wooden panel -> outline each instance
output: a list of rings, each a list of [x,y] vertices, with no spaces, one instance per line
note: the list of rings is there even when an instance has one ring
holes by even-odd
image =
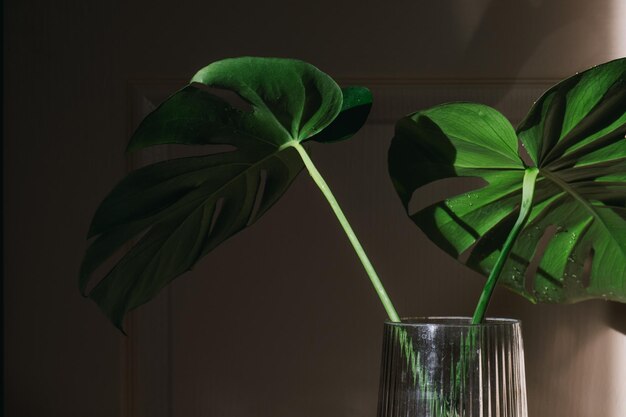
[[[358,349],[352,349],[344,363],[332,362],[327,355],[345,355],[342,345],[330,345],[325,355],[308,354],[315,369],[338,373],[338,382],[327,387],[336,397],[329,399],[329,415],[339,414],[344,401],[355,414],[371,415],[382,311],[321,197],[303,175],[283,202],[248,233],[233,239],[174,287],[172,338],[149,309],[159,309],[159,299],[134,315],[149,337],[124,339],[91,301],[79,297],[75,278],[86,246],[85,235],[96,206],[125,172],[126,82],[133,77],[153,80],[164,75],[189,76],[202,65],[223,57],[243,55],[302,57],[333,74],[436,77],[561,77],[624,54],[624,9],[621,0],[497,1],[493,0],[405,1],[389,6],[378,1],[363,2],[339,1],[205,2],[183,0],[175,2],[76,0],[61,1],[24,0],[4,2],[5,58],[4,202],[5,388],[4,412],[7,416],[130,417],[135,409],[156,415],[167,406],[178,417],[200,397],[224,405],[228,398],[215,399],[215,391],[207,396],[193,379],[226,379],[220,366],[202,368],[205,358],[214,358],[218,348],[201,342],[225,326],[215,317],[223,317],[228,305],[234,306],[228,317],[232,327],[240,325],[254,307],[257,320],[271,320],[270,307],[248,295],[258,289],[228,264],[252,244],[263,249],[245,262],[257,265],[268,284],[286,282],[297,272],[301,281],[314,276],[317,282],[304,295],[298,287],[283,289],[293,297],[274,303],[297,318],[311,324],[313,315],[321,315],[318,327],[343,341],[360,332]],[[452,264],[403,220],[384,173],[384,155],[390,128],[381,124],[347,144],[315,148],[314,158],[331,182],[404,314],[466,313],[470,308],[481,280]],[[289,258],[309,265],[282,272],[264,257],[264,232],[291,242]],[[527,320],[527,347],[538,357],[552,337],[540,331],[544,309],[532,307],[534,321]],[[586,393],[571,399],[605,407],[622,391],[618,384],[596,384],[592,389],[607,391],[603,394]],[[303,244],[296,223],[282,219],[294,210],[319,227]],[[177,86],[158,81],[141,90],[148,99],[162,97]],[[350,389],[337,389],[342,373],[361,367],[363,375]],[[584,369],[572,361],[559,377],[582,384]],[[501,294],[502,314],[517,315],[516,302]],[[625,347],[600,337],[602,357]],[[624,322],[625,312],[612,305],[606,320]],[[220,295],[188,294],[213,282]],[[563,308],[558,320],[573,322],[577,308]],[[464,287],[444,304],[446,289],[462,282]],[[320,388],[302,389],[294,383],[294,393],[320,395]],[[163,363],[171,363],[172,379],[158,375]],[[119,371],[126,352],[134,375]],[[537,369],[555,359],[553,352],[543,360],[534,359]],[[292,331],[285,345],[303,340],[299,332]],[[624,367],[616,362],[610,375],[624,375]],[[281,414],[281,406],[269,399],[267,407]],[[429,280],[409,280],[419,272],[429,274]],[[346,275],[328,282],[321,273]],[[185,348],[192,338],[198,352]],[[186,379],[196,387],[184,393]],[[164,339],[172,341],[172,348],[162,348]],[[121,411],[120,394],[128,400]],[[320,262],[329,255],[338,262]],[[142,315],[155,323],[143,325]],[[167,380],[173,389],[159,388]],[[226,268],[223,277],[216,274],[220,267]],[[387,225],[385,215],[397,219]]]

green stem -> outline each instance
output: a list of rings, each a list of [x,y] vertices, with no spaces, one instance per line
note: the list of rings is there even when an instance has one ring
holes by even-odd
[[[536,179],[539,171],[536,167],[530,167],[525,170],[522,193],[522,200],[519,214],[517,219],[505,242],[498,258],[488,278],[479,300],[472,319],[472,324],[478,324],[482,322],[488,305],[500,274],[516,239],[526,222],[529,216],[531,211]]]
[[[391,322],[400,322],[400,319],[376,272],[338,203],[327,184],[300,143],[296,142],[291,142],[287,146],[293,146],[299,153],[310,175],[327,200],[341,225],[361,262],[388,315]]]

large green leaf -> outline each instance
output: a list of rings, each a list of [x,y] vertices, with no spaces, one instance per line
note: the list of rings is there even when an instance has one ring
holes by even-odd
[[[121,329],[124,314],[154,297],[171,280],[193,267],[197,260],[228,238],[255,222],[285,191],[304,165],[294,145],[310,139],[326,142],[344,139],[355,133],[366,119],[371,103],[371,95],[366,88],[354,87],[341,90],[330,77],[311,65],[297,60],[245,57],[215,62],[199,71],[190,84],[169,98],[144,119],[132,137],[128,147],[132,151],[158,144],[219,145],[217,151],[206,155],[165,161],[134,171],[118,184],[99,206],[88,235],[95,238],[85,255],[80,271],[80,289],[97,303],[109,318]],[[131,241],[137,241],[91,291],[86,291],[93,274],[103,263]],[[205,86],[233,91],[252,107],[250,111],[243,110],[209,90]]]
[[[435,244],[480,273],[488,275],[519,212],[525,164],[518,150],[519,140],[534,164],[539,169],[532,209],[528,221],[516,240],[502,272],[500,283],[533,301],[572,302],[599,297],[626,303],[626,59],[619,59],[593,68],[567,79],[548,90],[534,105],[516,131],[497,110],[479,104],[463,103],[446,104],[415,113],[399,121],[389,153],[389,170],[394,185],[411,218]],[[435,203],[414,213],[409,208],[415,190],[434,181],[462,177],[484,179],[484,185]]]

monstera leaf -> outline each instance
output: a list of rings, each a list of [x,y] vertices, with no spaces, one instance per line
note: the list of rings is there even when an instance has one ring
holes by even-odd
[[[480,273],[488,275],[493,268],[520,209],[526,166],[538,168],[531,208],[526,222],[513,244],[500,275],[500,283],[533,301],[572,302],[599,297],[626,303],[626,59],[619,59],[587,70],[561,82],[550,89],[534,104],[526,118],[516,129],[496,110],[480,104],[462,103],[446,104],[415,113],[399,121],[389,153],[389,170],[395,188],[411,218],[435,244]],[[409,207],[414,191],[434,181],[460,177],[483,179],[483,185],[464,193],[446,199],[413,213]],[[530,159],[521,157],[520,141]]]
[[[228,238],[255,222],[280,198],[303,167],[300,144],[310,139],[325,142],[346,139],[359,129],[367,117],[371,104],[371,93],[365,88],[353,87],[342,90],[329,76],[307,63],[295,60],[246,57],[216,62],[199,71],[190,84],[172,96],[145,118],[132,137],[128,149],[132,151],[159,144],[218,145],[218,150],[207,155],[170,160],[136,170],[119,183],[100,205],[92,221],[88,237],[95,238],[85,254],[80,273],[80,289],[98,304],[108,317],[121,329],[124,314],[148,301],[173,279],[193,267],[198,260]],[[94,273],[108,258],[132,241],[136,242],[113,267],[89,292],[87,289]],[[243,110],[210,91],[207,86],[236,92],[252,109]],[[231,150],[223,151],[227,144]]]

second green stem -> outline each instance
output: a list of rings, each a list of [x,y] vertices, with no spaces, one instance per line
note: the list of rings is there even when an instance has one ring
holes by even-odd
[[[481,295],[472,319],[472,324],[479,324],[483,321],[486,310],[497,282],[505,263],[517,237],[524,226],[530,214],[532,206],[536,179],[539,171],[536,167],[526,168],[523,180],[522,199],[520,210],[518,217],[503,246],[495,265],[491,271]]]
[[[310,175],[327,200],[340,223],[369,277],[386,311],[391,322],[400,322],[400,319],[375,270],[347,219],[327,184],[313,163],[306,151],[299,142],[294,142],[289,145],[294,147],[300,155]]]

